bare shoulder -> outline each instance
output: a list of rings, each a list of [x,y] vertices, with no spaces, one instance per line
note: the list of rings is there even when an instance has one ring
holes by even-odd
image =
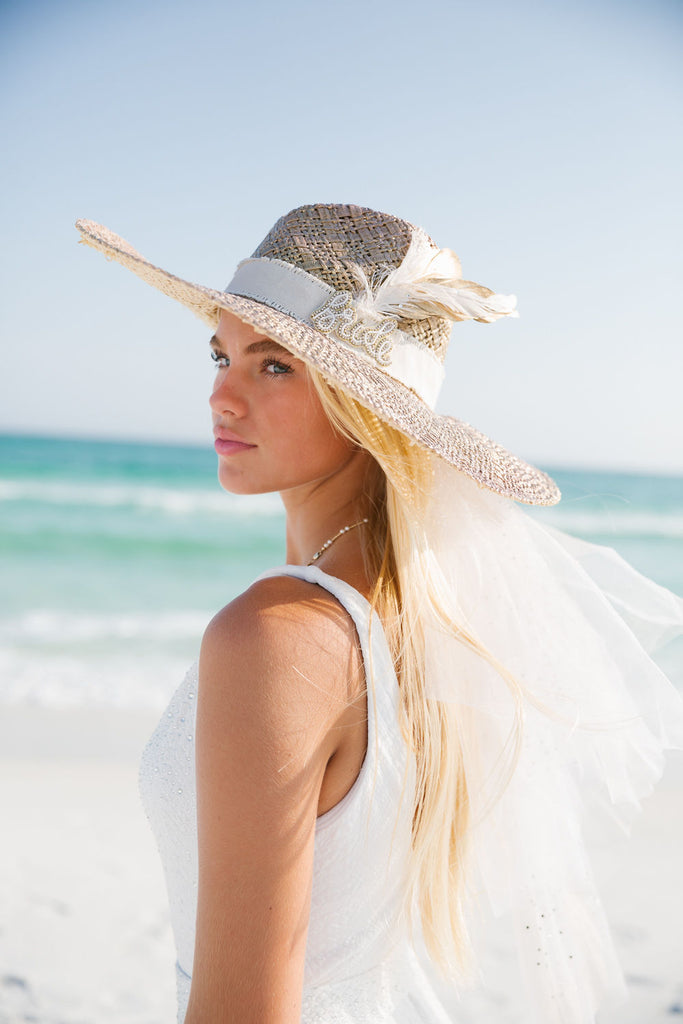
[[[268,638],[272,631],[283,631],[282,642],[296,639],[301,633],[312,629],[319,635],[323,633],[335,634],[339,638],[354,639],[355,629],[348,613],[325,588],[293,576],[282,575],[270,577],[257,581],[218,613],[210,623],[207,632],[211,640],[238,639],[247,631],[250,639]]]
[[[334,723],[351,701],[357,698],[363,683],[362,659],[355,627],[349,614],[326,589],[291,576],[277,576],[258,581],[216,615],[205,631],[200,654],[200,697],[211,706],[212,712],[229,711],[233,727],[237,718],[245,728],[253,715],[262,729],[279,729],[289,716],[293,727],[308,720],[314,732]]]

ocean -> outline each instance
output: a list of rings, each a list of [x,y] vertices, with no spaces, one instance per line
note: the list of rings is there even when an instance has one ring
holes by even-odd
[[[217,484],[213,448],[16,436],[0,436],[0,555],[3,575],[0,596],[0,703],[26,703],[46,706],[91,705],[162,709],[197,651],[203,628],[215,612],[247,586],[261,572],[284,561],[284,518],[278,496],[236,497],[224,493]],[[564,491],[560,506],[531,512],[553,525],[584,538],[614,547],[641,572],[683,595],[683,478],[546,468]],[[665,664],[683,686],[683,648],[674,644]]]

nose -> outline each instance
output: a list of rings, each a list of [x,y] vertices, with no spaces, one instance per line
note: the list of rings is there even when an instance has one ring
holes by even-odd
[[[217,371],[212,392],[209,398],[209,404],[212,411],[218,415],[231,415],[235,417],[243,417],[247,410],[247,401],[243,389],[239,385],[238,374],[231,368],[224,368]]]

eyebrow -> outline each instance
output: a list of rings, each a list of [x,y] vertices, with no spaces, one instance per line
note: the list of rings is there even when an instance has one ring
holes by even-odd
[[[254,342],[248,345],[245,350],[245,354],[255,354],[263,352],[273,352],[291,355],[291,353],[283,346],[273,340],[265,337],[264,339]],[[214,334],[209,341],[211,347],[220,351],[221,349],[221,342]]]

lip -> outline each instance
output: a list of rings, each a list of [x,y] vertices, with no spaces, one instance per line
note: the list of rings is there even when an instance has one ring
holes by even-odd
[[[214,447],[217,453],[224,456],[237,454],[254,448],[258,446],[246,442],[237,435],[226,429],[221,428],[213,430],[215,438]]]
[[[255,445],[248,444],[241,442],[225,440],[217,438],[214,443],[214,447],[217,453],[222,456],[226,456],[235,454],[256,448]]]

